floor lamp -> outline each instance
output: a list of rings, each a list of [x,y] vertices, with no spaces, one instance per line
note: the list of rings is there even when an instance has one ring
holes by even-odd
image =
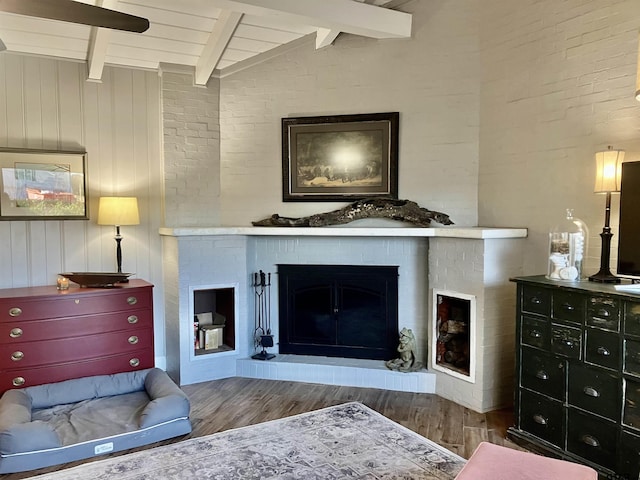
[[[121,244],[122,236],[120,233],[120,226],[125,225],[137,225],[140,223],[139,218],[138,206],[136,197],[99,197],[98,225],[111,225],[115,226],[116,230],[115,238],[117,246],[116,252],[117,260],[117,272],[122,274],[122,257]]]
[[[600,234],[602,240],[601,245],[601,253],[600,270],[595,274],[589,277],[589,281],[604,283],[620,283],[620,279],[611,273],[609,265],[610,261],[611,238],[613,237],[610,226],[611,193],[620,193],[621,181],[621,167],[625,152],[621,150],[614,150],[609,145],[608,150],[596,153],[596,178],[594,192],[598,194],[606,194],[605,223],[603,230]]]

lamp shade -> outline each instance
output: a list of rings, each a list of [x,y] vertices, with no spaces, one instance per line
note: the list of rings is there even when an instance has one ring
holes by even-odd
[[[625,152],[622,150],[614,150],[610,148],[605,151],[597,152],[595,156],[596,162],[596,177],[594,191],[596,193],[619,192],[621,187],[621,168]]]
[[[117,226],[126,225],[137,225],[140,223],[139,218],[138,206],[136,197],[100,197],[99,204],[98,218],[97,223],[100,225],[113,225]]]

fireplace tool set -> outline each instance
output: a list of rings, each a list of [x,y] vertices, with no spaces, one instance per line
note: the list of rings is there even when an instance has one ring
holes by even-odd
[[[253,285],[255,297],[254,311],[255,323],[256,327],[254,332],[255,346],[257,348],[263,347],[261,351],[252,356],[253,359],[264,360],[269,360],[275,357],[275,354],[268,353],[265,349],[274,346],[273,336],[271,332],[270,307],[271,273],[265,274],[261,269],[258,273],[253,273]]]

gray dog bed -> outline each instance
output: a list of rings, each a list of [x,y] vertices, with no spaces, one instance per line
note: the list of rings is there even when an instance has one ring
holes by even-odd
[[[192,429],[189,418],[190,406],[188,398],[163,370],[154,368],[146,370],[109,375],[88,377],[14,390],[6,391],[0,399],[0,473],[8,473],[30,470],[132,448],[189,433]]]

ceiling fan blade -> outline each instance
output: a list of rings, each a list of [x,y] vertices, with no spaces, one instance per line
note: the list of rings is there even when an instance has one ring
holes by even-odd
[[[0,11],[36,17],[119,30],[141,33],[149,29],[149,21],[144,18],[70,0],[0,0]]]

